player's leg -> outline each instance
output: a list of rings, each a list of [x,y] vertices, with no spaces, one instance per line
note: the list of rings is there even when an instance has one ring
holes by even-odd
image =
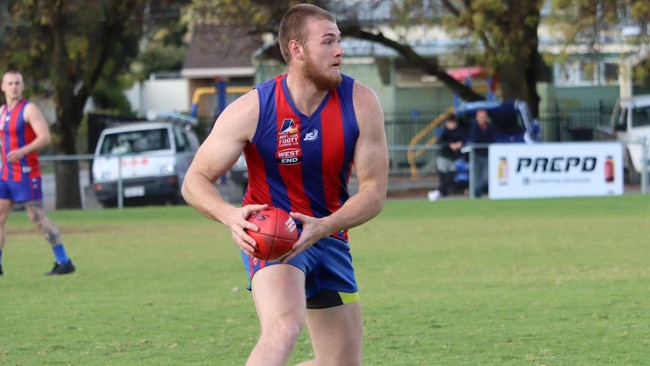
[[[299,365],[306,366],[352,366],[361,365],[362,353],[362,319],[360,303],[356,302],[325,309],[307,309],[306,320],[316,359]]]
[[[64,246],[61,240],[61,235],[60,230],[56,224],[48,217],[43,206],[42,200],[38,200],[36,201],[28,201],[25,206],[29,217],[31,220],[41,232],[50,245],[52,249],[56,262],[53,269],[45,274],[52,275],[59,275],[71,273],[75,271],[75,268],[67,254]]]
[[[2,263],[3,249],[5,245],[6,237],[6,222],[11,211],[13,206],[13,201],[6,199],[0,199],[0,275],[3,275]]]
[[[30,201],[26,203],[25,208],[30,219],[43,235],[50,245],[51,247],[55,247],[61,243],[61,238],[60,231],[57,225],[47,216],[43,207],[43,202],[40,200],[36,201]]]
[[[252,282],[252,293],[261,328],[261,334],[245,365],[252,366],[262,365],[266,366],[285,365],[290,356],[296,341],[304,326],[306,306],[305,285],[305,277],[303,272],[294,266],[278,264],[263,268],[254,275]]]
[[[321,288],[318,292],[311,294],[307,303],[306,322],[316,359],[301,365],[335,366],[355,366],[361,364],[362,352],[362,317],[358,289],[352,264],[350,249],[348,243],[328,236],[310,247],[321,250],[323,254],[316,252],[319,262],[314,274],[307,277],[308,293],[314,289],[308,284],[320,284],[329,288]]]
[[[445,157],[441,156],[436,156],[436,170],[438,173],[439,186],[438,190],[440,194],[445,198],[448,194],[446,183],[447,181],[446,177],[448,172],[448,165]]]
[[[4,247],[6,238],[6,222],[12,210],[13,206],[13,201],[6,199],[0,199],[0,251],[2,251]]]
[[[476,171],[475,178],[476,180],[474,196],[478,198],[482,196],[485,191],[486,191],[488,183],[488,162],[487,157],[477,156],[476,159]]]

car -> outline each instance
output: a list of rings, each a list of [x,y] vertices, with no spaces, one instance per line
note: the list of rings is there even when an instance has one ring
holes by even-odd
[[[478,110],[483,109],[488,113],[490,120],[494,125],[496,130],[496,142],[501,143],[532,143],[541,141],[541,125],[539,121],[533,117],[527,103],[522,100],[511,100],[502,102],[494,101],[484,101],[463,103],[456,108],[455,112],[459,125],[468,135],[471,128],[471,124]]]
[[[650,94],[638,95],[626,98],[620,98],[617,102],[613,110],[610,118],[610,122],[612,133],[616,141],[621,141],[624,145],[624,166],[625,180],[627,183],[636,184],[640,183],[643,172],[647,174],[650,169]]]
[[[248,173],[246,161],[244,155],[242,154],[231,168],[228,174],[228,178],[234,183],[241,188],[244,189],[248,186]]]
[[[478,110],[485,110],[495,128],[495,143],[532,143],[541,142],[541,123],[533,117],[526,102],[521,100],[500,101],[481,101],[464,103],[455,108],[455,114],[460,128],[464,131],[465,135],[469,136],[472,124]],[[454,178],[455,185],[460,189],[468,189],[470,184],[470,147],[465,147],[461,150],[463,154],[456,161],[456,174]]]
[[[135,205],[167,203],[172,204],[184,203],[180,190],[188,168],[199,146],[199,141],[193,129],[196,125],[192,119],[170,113],[149,113],[147,122],[124,123],[104,129],[99,136],[92,166],[93,180],[93,187],[97,200],[105,207],[114,207],[122,205]]]

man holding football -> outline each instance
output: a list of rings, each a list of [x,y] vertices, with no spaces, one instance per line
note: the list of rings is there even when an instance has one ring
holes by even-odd
[[[382,108],[375,93],[368,87],[341,73],[342,58],[341,35],[334,18],[329,12],[313,5],[301,4],[289,9],[282,19],[278,35],[281,52],[288,66],[288,72],[261,84],[229,105],[219,117],[210,134],[199,150],[184,180],[183,194],[187,202],[208,218],[222,223],[230,228],[233,239],[240,249],[251,280],[251,289],[261,328],[261,334],[248,359],[247,365],[285,365],[304,326],[308,328],[316,358],[301,365],[360,365],[362,357],[362,320],[358,289],[351,260],[348,229],[361,225],[379,214],[385,202],[387,188],[388,156]],[[249,215],[268,206],[275,206],[290,212],[302,232],[291,253],[281,261],[265,262],[254,257],[255,241],[245,230],[256,230],[256,226],[246,220]],[[234,164],[243,150],[249,170],[249,182],[241,207],[235,207],[223,199],[213,183]],[[349,195],[347,185],[353,169],[359,184],[357,193]]]

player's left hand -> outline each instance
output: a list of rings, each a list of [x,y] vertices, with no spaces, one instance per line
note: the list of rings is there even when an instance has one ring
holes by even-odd
[[[303,251],[307,249],[319,240],[331,234],[323,217],[321,219],[295,212],[291,212],[290,214],[293,219],[302,223],[302,231],[297,241],[294,243],[293,248],[289,255],[282,260],[282,263],[286,263]]]

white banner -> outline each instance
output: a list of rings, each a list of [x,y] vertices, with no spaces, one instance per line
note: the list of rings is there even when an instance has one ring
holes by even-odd
[[[489,195],[490,199],[586,196],[623,195],[623,149],[622,144],[614,142],[578,143],[505,144],[492,144],[489,148]]]

